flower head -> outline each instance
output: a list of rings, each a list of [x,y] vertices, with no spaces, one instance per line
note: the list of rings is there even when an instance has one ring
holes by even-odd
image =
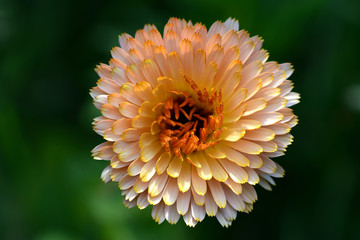
[[[112,49],[109,65],[101,64],[95,68],[100,77],[96,86],[91,91],[95,106],[101,110],[102,116],[94,119],[94,130],[105,138],[105,142],[95,147],[92,152],[94,158],[109,161],[101,176],[105,182],[113,181],[118,183],[124,197],[124,204],[128,207],[137,206],[141,209],[153,204],[152,215],[156,222],[160,223],[166,220],[171,223],[176,223],[182,215],[186,225],[193,226],[204,219],[205,215],[215,216],[223,226],[229,226],[236,217],[238,212],[250,212],[257,197],[254,185],[258,184],[269,190],[274,183],[273,178],[283,177],[284,169],[270,158],[283,155],[287,146],[293,141],[289,132],[291,128],[297,124],[297,118],[289,107],[299,102],[299,94],[292,92],[293,84],[288,78],[293,71],[292,66],[287,63],[267,62],[269,54],[261,48],[263,40],[257,36],[252,37],[244,30],[239,31],[238,21],[230,18],[224,22],[215,22],[208,31],[201,23],[194,24],[172,17],[165,26],[163,37],[154,25],[145,25],[144,29],[137,31],[134,38],[125,33],[119,36],[120,46]]]

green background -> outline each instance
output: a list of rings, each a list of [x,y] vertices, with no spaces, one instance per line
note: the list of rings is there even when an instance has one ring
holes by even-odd
[[[360,5],[358,0],[316,0],[275,1],[263,0],[233,1],[229,0],[139,1],[100,1],[0,0],[0,235],[0,239],[32,239],[41,240],[84,239],[220,239],[340,239],[360,239],[360,158],[359,153],[360,139],[360,76],[359,72],[360,36]],[[260,35],[265,39],[264,46],[270,53],[270,60],[293,63],[295,71],[291,78],[295,84],[295,91],[301,94],[301,103],[293,107],[300,120],[292,132],[295,138],[286,155],[276,159],[286,170],[285,178],[277,181],[277,185],[271,193],[257,187],[259,198],[250,214],[240,213],[229,229],[222,228],[215,218],[207,218],[194,228],[187,228],[181,219],[176,226],[165,223],[158,225],[151,219],[150,210],[126,209],[122,204],[120,193],[115,183],[105,184],[99,178],[105,162],[92,160],[90,150],[103,140],[91,128],[92,118],[100,114],[93,105],[87,90],[96,84],[97,76],[93,69],[100,62],[106,63],[110,58],[110,49],[118,44],[118,34],[126,32],[132,35],[146,23],[154,23],[160,30],[171,16],[204,23],[208,27],[216,20],[225,20],[230,16],[237,18],[241,28],[245,28],[252,35]]]

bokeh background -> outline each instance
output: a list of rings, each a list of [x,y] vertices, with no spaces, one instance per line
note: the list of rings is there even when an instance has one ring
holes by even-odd
[[[360,239],[360,153],[360,76],[359,72],[360,36],[360,5],[358,0],[272,0],[233,0],[133,1],[13,0],[0,0],[0,214],[0,239],[70,240],[81,239],[230,239]],[[277,185],[271,193],[257,187],[259,198],[250,214],[240,213],[229,229],[222,228],[215,218],[207,218],[195,228],[187,228],[181,219],[175,226],[165,222],[159,225],[152,220],[149,210],[127,209],[121,204],[122,198],[115,183],[103,184],[99,176],[106,163],[92,160],[90,150],[103,140],[91,130],[91,122],[99,113],[92,104],[88,89],[96,84],[97,76],[93,69],[100,62],[107,62],[110,58],[110,49],[118,44],[118,34],[125,32],[133,34],[146,23],[154,23],[160,30],[171,16],[204,23],[208,27],[216,20],[225,20],[230,16],[239,19],[240,25],[254,35],[260,35],[265,39],[264,46],[270,53],[270,60],[293,63],[295,71],[291,78],[295,84],[295,91],[301,93],[301,103],[293,108],[301,120],[292,132],[295,138],[286,155],[276,160],[286,169],[285,178],[277,181]]]

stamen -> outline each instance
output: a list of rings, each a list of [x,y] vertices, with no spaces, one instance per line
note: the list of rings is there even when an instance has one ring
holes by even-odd
[[[221,102],[221,91],[218,92],[211,90],[211,94],[204,88],[202,92],[195,82],[189,79],[184,74],[184,77],[187,82],[196,93],[198,104],[190,94],[184,92],[170,91],[178,96],[166,99],[163,103],[158,103],[157,106],[163,106],[162,115],[158,116],[156,121],[160,128],[160,142],[165,151],[182,159],[187,158],[188,162],[194,165],[195,164],[185,156],[195,151],[202,151],[217,144],[220,140],[220,136],[224,129],[225,128],[221,128],[223,119],[223,106]]]

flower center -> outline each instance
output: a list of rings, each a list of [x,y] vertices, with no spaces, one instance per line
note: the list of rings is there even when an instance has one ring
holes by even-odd
[[[183,155],[188,155],[195,151],[202,151],[209,147],[216,145],[219,141],[219,137],[224,129],[225,128],[221,128],[223,116],[223,107],[221,101],[221,93],[214,92],[209,98],[206,88],[201,92],[194,82],[187,79],[187,81],[197,94],[197,98],[198,102],[188,94],[184,92],[174,92],[178,97],[170,97],[164,102],[163,107],[162,114],[158,116],[157,121],[161,129],[159,137],[162,146],[166,152],[175,154],[178,158],[183,158]]]

